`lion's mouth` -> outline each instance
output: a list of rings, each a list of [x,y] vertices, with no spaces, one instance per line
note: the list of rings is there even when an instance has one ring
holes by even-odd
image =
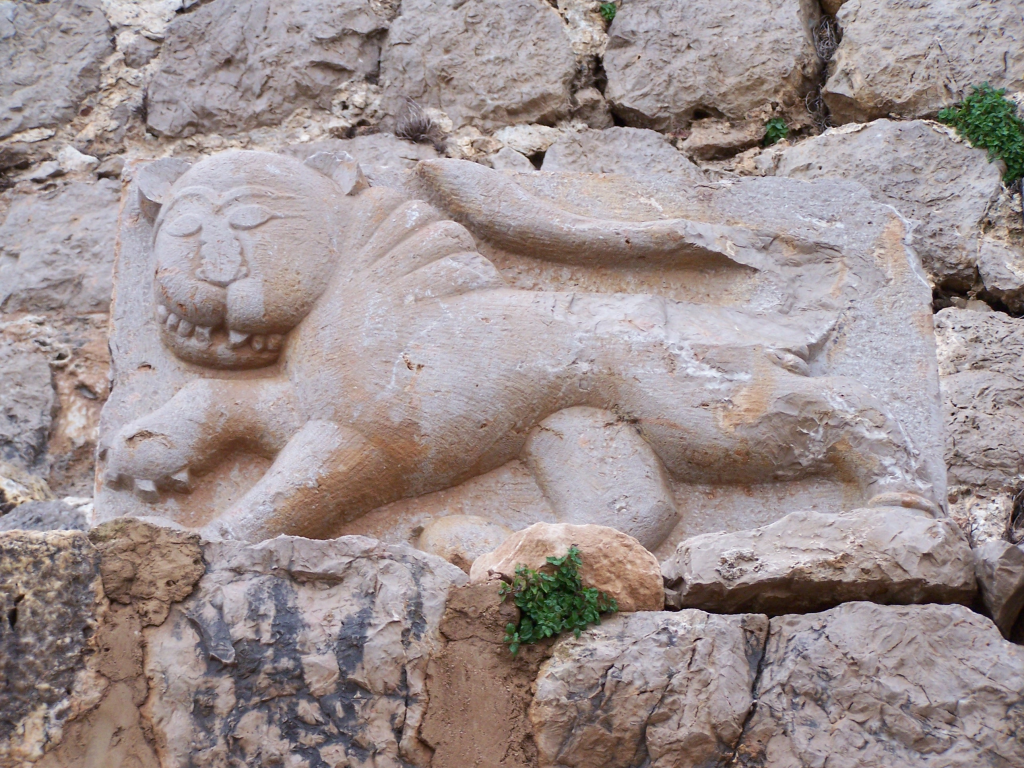
[[[180,358],[200,365],[224,368],[255,368],[272,364],[278,359],[284,340],[283,334],[256,334],[231,330],[226,325],[206,326],[195,324],[158,301],[156,305],[156,318],[164,343]]]

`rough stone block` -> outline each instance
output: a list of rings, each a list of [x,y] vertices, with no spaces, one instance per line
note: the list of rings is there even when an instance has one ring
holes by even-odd
[[[746,768],[777,768],[828,764],[840,768],[969,768],[1024,765],[1024,744],[1019,723],[1024,702],[1024,649],[1003,640],[992,622],[962,606],[880,606],[868,603],[849,603],[823,613],[772,618],[761,674],[755,692],[757,704],[741,739],[734,764]]]
[[[936,0],[926,3],[915,0],[847,0],[836,16],[843,34],[822,93],[836,123],[868,120],[889,116],[905,118],[931,117],[969,94],[970,86],[985,83],[1014,92],[1024,89],[1024,19],[1014,3],[967,0]]]
[[[601,130],[590,130],[566,133],[548,148],[543,161],[542,170],[584,173],[615,173],[633,176],[652,174],[674,174],[693,181],[707,181],[698,167],[672,145],[666,137],[654,131],[623,127],[612,127]]]
[[[815,52],[810,31],[822,13],[816,0],[705,0],[701,2],[667,3],[656,0],[631,0],[621,7],[610,27],[607,50],[603,60],[609,83],[604,93],[615,111],[633,125],[663,130],[686,127],[693,119],[712,116],[743,120],[767,106],[775,105],[792,118],[804,112],[804,96],[813,89],[822,65]]]
[[[146,631],[146,671],[157,693],[146,707],[164,766],[237,761],[248,764],[274,764],[302,754],[313,764],[427,765],[430,756],[416,736],[426,707],[425,677],[428,657],[439,641],[438,631],[450,586],[466,583],[466,575],[449,563],[403,546],[389,546],[361,537],[346,537],[326,542],[283,536],[249,548],[233,541],[205,546],[207,570],[191,597],[172,608],[164,624]]]
[[[1020,399],[1024,379],[1024,321],[999,312],[986,312],[947,307],[935,315],[941,388],[944,402],[946,427],[946,451],[954,514],[969,533],[973,543],[1006,536],[1013,497],[1024,475],[1021,447],[1024,443],[1024,402]]]
[[[112,51],[112,34],[99,0],[57,0],[45,3],[25,2],[7,3],[0,14],[0,139],[35,128],[54,126],[72,120],[84,97],[98,89],[100,82],[100,65]]]
[[[763,616],[718,616],[694,610],[675,613],[653,612],[614,616],[576,638],[564,637],[554,648],[551,660],[542,668],[530,712],[541,768],[570,765],[579,768],[626,768],[645,764],[657,768],[694,768],[724,765],[738,742],[753,701],[752,693],[769,621]]]
[[[116,180],[104,179],[93,183],[74,182],[45,193],[14,194],[0,229],[0,308],[5,312],[34,311],[61,311],[72,315],[107,311],[110,303],[113,257],[121,186]]]
[[[1000,164],[989,162],[987,152],[955,139],[950,129],[924,121],[901,122],[878,120],[866,125],[844,126],[782,149],[768,149],[756,161],[760,171],[800,179],[833,177],[853,179],[865,185],[879,202],[891,204],[912,222],[912,243],[933,283],[966,291],[976,283],[980,244],[987,211],[999,195],[1002,185]]]
[[[0,707],[0,765],[11,766],[34,763],[61,738],[66,722],[95,703],[103,695],[104,681],[88,673],[87,664],[92,647],[90,638],[96,632],[103,608],[99,553],[92,547],[86,534],[79,532],[17,532],[0,533]]]
[[[197,132],[229,133],[279,124],[298,108],[313,107],[328,111],[337,88],[348,81],[377,75],[382,41],[388,26],[385,18],[378,16],[369,0],[245,0],[241,2],[214,1],[200,6],[173,21],[168,27],[159,66],[147,88],[147,125],[160,136],[189,136]]]
[[[983,542],[974,550],[976,558],[976,571],[982,598],[996,625],[1005,637],[1010,637],[1011,631],[1024,606],[1024,548],[1004,540],[993,539]]]
[[[582,562],[580,576],[584,586],[598,589],[616,600],[620,611],[660,611],[664,606],[664,589],[657,559],[635,539],[612,528],[599,525],[570,525],[538,523],[512,535],[495,550],[477,558],[470,573],[471,581],[478,582],[499,577],[511,582],[518,565],[522,564],[537,571],[547,566],[547,557],[563,557],[572,545],[579,548]]]
[[[567,116],[570,108],[570,87],[578,66],[567,28],[557,10],[542,0],[512,0],[499,5],[483,0],[471,0],[461,3],[438,3],[431,0],[404,0],[400,14],[392,24],[382,56],[381,69],[386,115],[399,115],[408,97],[424,108],[441,110],[451,119],[454,129],[471,126],[488,131],[519,123],[551,123]]]
[[[811,511],[793,513],[768,526],[744,532],[703,535],[683,542],[662,567],[667,587],[678,591],[678,606],[723,612],[758,612],[772,615],[824,609],[849,600],[870,600],[882,603],[951,602],[970,603],[976,592],[973,555],[964,535],[952,521],[931,519],[916,511],[881,507],[834,516]]]

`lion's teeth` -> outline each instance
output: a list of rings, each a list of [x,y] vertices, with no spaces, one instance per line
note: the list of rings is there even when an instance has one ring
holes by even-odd
[[[162,324],[166,322],[169,313],[166,307],[160,304],[157,304],[156,309],[156,314],[158,321]]]
[[[152,480],[144,479],[136,479],[134,482],[135,493],[144,501],[151,503],[159,501],[159,494],[156,485]]]
[[[182,337],[187,337],[191,335],[195,326],[189,321],[182,318],[177,328],[178,335]]]
[[[178,325],[180,321],[179,317],[173,313],[169,313],[166,323],[166,327],[171,330],[175,329]]]
[[[280,348],[283,341],[283,335],[279,334],[270,334],[267,338],[267,349],[270,351],[276,351]]]
[[[243,345],[248,341],[250,334],[238,332],[239,331],[229,330],[229,339],[228,343],[230,348],[237,348]]]
[[[210,344],[212,328],[211,327],[196,325],[194,333],[194,338],[202,344],[205,345]]]
[[[251,342],[252,348],[256,351],[261,351],[265,348],[266,339],[263,335],[254,335]]]

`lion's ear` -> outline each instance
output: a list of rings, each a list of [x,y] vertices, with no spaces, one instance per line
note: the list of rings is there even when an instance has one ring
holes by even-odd
[[[140,206],[144,215],[151,221],[155,220],[162,206],[166,201],[167,196],[173,183],[191,167],[191,163],[182,159],[172,158],[163,158],[150,163],[142,168],[137,177]]]
[[[337,183],[345,195],[354,195],[366,188],[369,188],[369,184],[360,166],[351,155],[343,151],[329,152],[317,152],[306,160],[305,164],[330,178]]]

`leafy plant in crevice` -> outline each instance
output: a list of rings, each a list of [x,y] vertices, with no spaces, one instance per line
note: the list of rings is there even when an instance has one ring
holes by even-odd
[[[572,630],[577,638],[583,629],[592,624],[600,624],[601,613],[618,611],[617,601],[595,588],[584,587],[579,572],[582,562],[581,552],[573,545],[563,557],[547,557],[547,563],[554,568],[552,573],[539,572],[521,564],[517,565],[513,582],[502,584],[500,592],[503,601],[510,595],[521,613],[518,625],[510,623],[506,626],[505,640],[512,654],[516,655],[521,645],[528,644]]]
[[[777,117],[767,121],[765,125],[765,133],[763,141],[763,146],[770,146],[784,139],[788,136],[790,130],[783,118]]]
[[[986,149],[991,160],[998,158],[1004,161],[1006,169],[1003,179],[1006,184],[1010,185],[1024,178],[1024,122],[1018,117],[1015,103],[1005,97],[1005,89],[996,89],[987,83],[973,87],[972,92],[959,104],[941,110],[938,115],[939,121],[952,127],[973,146]]]
[[[606,23],[611,23],[615,17],[617,12],[617,5],[613,2],[602,2],[599,7],[599,11]]]

